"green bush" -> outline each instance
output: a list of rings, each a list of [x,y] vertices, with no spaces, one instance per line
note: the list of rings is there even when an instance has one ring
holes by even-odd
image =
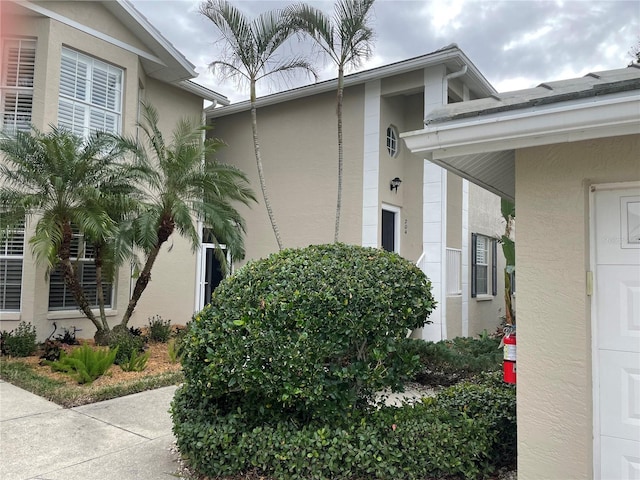
[[[48,339],[40,345],[40,359],[44,360],[53,361],[59,360],[62,350],[62,342],[59,340],[54,340]]]
[[[150,352],[140,354],[137,350],[133,350],[130,357],[125,361],[120,363],[119,365],[122,370],[128,372],[138,372],[143,371],[146,367],[148,360],[150,356]]]
[[[113,365],[117,352],[117,348],[114,350],[107,348],[91,348],[87,343],[67,354],[62,350],[59,360],[51,362],[45,360],[43,363],[50,365],[53,370],[68,373],[72,375],[77,379],[78,383],[90,383],[102,375]]]
[[[3,355],[7,355],[17,357],[26,357],[34,354],[37,348],[36,339],[36,329],[32,324],[21,321],[16,327],[15,329],[9,332],[3,331],[0,337],[0,349]]]
[[[481,373],[476,382],[464,382],[448,388],[439,393],[434,400],[429,400],[436,406],[444,411],[455,412],[474,418],[482,418],[488,423],[489,429],[497,435],[497,441],[493,443],[492,448],[487,450],[487,454],[493,459],[497,467],[515,465],[516,455],[516,386],[504,383],[501,372],[492,372],[490,373]]]
[[[502,366],[503,351],[499,348],[500,340],[483,335],[478,338],[464,337],[459,337],[434,343],[416,339],[404,339],[401,347],[407,354],[416,355],[420,358],[420,369],[414,377],[414,381],[426,385],[451,385],[465,379],[469,379],[482,372],[498,371]]]
[[[115,329],[109,333],[108,346],[113,350],[117,350],[117,354],[114,363],[120,365],[127,363],[132,357],[135,354],[143,353],[145,347],[146,341],[145,337],[131,334],[130,331],[126,329]]]
[[[149,326],[148,329],[148,335],[150,340],[163,343],[167,342],[171,336],[172,330],[171,324],[171,320],[163,320],[161,316],[157,315],[148,319]]]
[[[385,407],[373,412],[355,412],[347,417],[335,417],[301,425],[290,418],[255,426],[249,413],[240,409],[220,416],[215,406],[186,386],[179,388],[173,402],[174,431],[180,450],[188,461],[199,472],[212,477],[241,474],[251,471],[266,478],[279,480],[312,479],[354,480],[369,479],[482,478],[492,473],[499,465],[515,462],[515,388],[503,384],[492,377],[481,378],[478,384],[466,383],[443,390],[435,399],[429,399],[415,406]]]
[[[387,388],[398,390],[417,367],[417,357],[397,350],[397,342],[406,336],[406,331],[424,325],[434,306],[430,282],[416,266],[396,254],[380,250],[339,244],[285,250],[262,260],[248,264],[220,284],[213,294],[211,303],[190,322],[183,363],[188,388],[214,403],[223,415],[242,407],[251,414],[257,426],[264,419],[279,415],[303,422],[367,407],[377,391]]]

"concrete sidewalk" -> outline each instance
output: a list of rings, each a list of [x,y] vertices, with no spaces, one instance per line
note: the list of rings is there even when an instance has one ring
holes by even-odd
[[[66,409],[12,385],[0,379],[0,480],[152,480],[176,478],[178,469],[176,455],[169,450],[174,440],[171,430],[171,420],[168,411],[176,386],[161,388],[93,404]]]

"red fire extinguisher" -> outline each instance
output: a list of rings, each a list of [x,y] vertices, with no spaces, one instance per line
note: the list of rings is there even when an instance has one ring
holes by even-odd
[[[503,372],[503,379],[505,383],[516,384],[516,338],[515,327],[511,327],[505,328],[505,334],[503,338],[504,349]]]

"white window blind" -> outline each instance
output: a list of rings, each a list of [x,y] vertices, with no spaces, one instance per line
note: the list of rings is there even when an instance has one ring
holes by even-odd
[[[488,294],[488,270],[489,248],[489,238],[481,235],[477,235],[476,252],[476,266],[477,270],[476,283],[476,290],[477,294]]]
[[[0,108],[2,112],[1,127],[5,132],[12,133],[18,131],[29,131],[31,126],[33,98],[33,90],[35,66],[36,42],[32,39],[6,39],[2,45],[2,76],[0,86]]]
[[[83,288],[87,300],[93,308],[98,306],[96,269],[93,260],[93,249],[83,241],[82,235],[76,233],[73,238],[70,250],[70,254],[76,270],[77,277]],[[51,272],[49,283],[49,310],[72,310],[78,308],[71,291],[65,283],[62,269],[58,268]],[[111,282],[107,282],[103,279],[103,290],[105,307],[112,307],[112,300],[113,286]]]
[[[0,245],[0,311],[4,311],[19,312],[21,305],[21,296],[22,274],[24,246],[24,225],[20,225],[19,227],[6,232],[1,236]]]
[[[87,136],[89,132],[98,130],[119,133],[121,126],[121,113],[123,70],[101,61],[64,47],[62,52],[58,116],[58,125],[69,130],[78,135]]]

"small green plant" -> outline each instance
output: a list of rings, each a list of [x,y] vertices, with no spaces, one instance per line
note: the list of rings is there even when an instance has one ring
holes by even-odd
[[[171,338],[173,339],[170,339],[167,345],[167,350],[170,362],[174,364],[178,362],[180,356],[178,352],[179,348],[176,338]]]
[[[129,329],[129,333],[134,336],[142,336],[143,334],[142,329],[137,327],[131,326]]]
[[[58,340],[47,339],[42,344],[40,348],[41,353],[40,356],[41,360],[54,361],[59,360],[62,350],[62,342]]]
[[[57,335],[55,339],[59,341],[63,344],[70,345],[79,345],[79,341],[76,338],[76,332],[77,330],[75,326],[74,326],[69,329],[63,327],[63,333]]]
[[[148,328],[149,330],[148,335],[150,340],[158,342],[166,343],[171,336],[172,329],[171,326],[171,320],[163,320],[160,315],[156,315],[148,319],[149,326]]]
[[[119,364],[122,370],[128,372],[138,372],[143,371],[146,367],[148,360],[150,356],[150,352],[140,354],[137,350],[133,350],[130,357],[126,361]]]
[[[120,365],[129,361],[132,356],[133,352],[143,353],[146,341],[145,337],[133,335],[126,329],[110,331],[108,344],[111,349],[117,349],[117,354],[114,363]]]
[[[61,351],[60,360],[52,362],[46,361],[43,363],[51,365],[52,370],[68,373],[75,377],[78,383],[91,383],[106,372],[113,364],[117,353],[117,349],[103,348],[93,348],[85,344],[68,354]]]
[[[30,323],[26,323],[22,320],[15,329],[9,332],[3,331],[0,337],[0,349],[3,355],[7,355],[17,357],[26,357],[34,354],[37,348],[36,339],[36,328]]]

